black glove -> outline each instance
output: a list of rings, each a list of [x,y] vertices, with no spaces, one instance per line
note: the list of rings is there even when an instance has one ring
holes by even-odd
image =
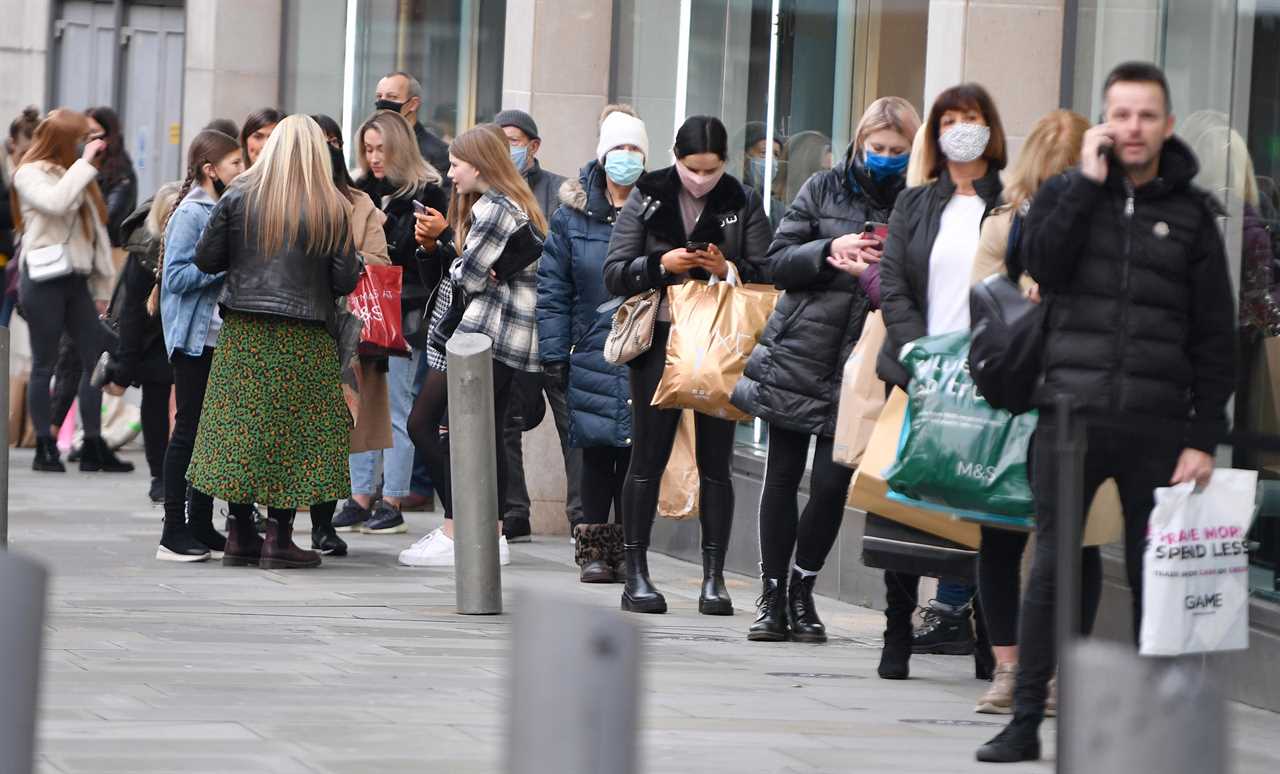
[[[547,382],[554,384],[560,387],[567,385],[569,369],[569,364],[566,360],[543,364],[544,377]]]

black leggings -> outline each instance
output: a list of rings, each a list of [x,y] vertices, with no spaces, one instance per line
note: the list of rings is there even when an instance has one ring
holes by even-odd
[[[680,410],[654,408],[650,405],[665,365],[665,353],[670,323],[657,323],[651,349],[631,363],[630,382],[633,407],[633,450],[622,497],[625,540],[628,547],[643,549],[648,547],[659,496],[661,479],[673,448],[681,416]],[[731,529],[734,503],[731,475],[731,464],[735,430],[734,422],[697,413],[695,417],[696,461],[700,478],[700,506],[703,548],[726,549]]]
[[[1021,603],[1021,565],[1024,551],[1029,537],[1028,533],[983,526],[981,532],[981,544],[978,554],[978,593],[992,646],[1017,646],[1019,610]],[[1090,633],[1099,607],[1102,587],[1102,570],[1099,547],[1091,546],[1082,548],[1081,629],[1086,636]]]
[[[103,350],[101,328],[94,302],[85,277],[73,275],[38,283],[31,280],[23,270],[20,280],[20,293],[30,333],[32,363],[27,398],[28,408],[37,438],[50,440],[54,435],[50,385],[59,357],[59,351],[63,335],[68,334],[74,344],[81,368],[79,378],[65,375],[66,387],[77,384],[81,422],[86,440],[100,437],[102,392],[91,385],[89,381],[92,370]]]
[[[447,373],[430,368],[408,419],[408,432],[417,449],[422,452],[434,486],[445,510],[445,519],[453,518],[451,477],[448,436],[440,433],[441,425],[447,423],[448,395]],[[507,456],[504,452],[503,437],[514,369],[495,360],[493,364],[493,382],[495,443],[497,476],[498,514],[499,520],[507,481]]]
[[[616,520],[620,521],[622,493],[631,457],[631,447],[589,447],[581,449],[582,457],[580,492],[582,507],[581,524],[608,524],[611,507]]]
[[[832,461],[833,437],[818,436],[810,478],[809,497],[803,513],[799,512],[797,496],[808,458],[811,434],[785,429],[770,423],[767,463],[759,510],[761,567],[764,577],[781,578],[788,574],[793,550],[797,567],[813,572],[820,571],[838,536],[853,470]]]
[[[164,465],[170,433],[169,411],[171,384],[164,382],[142,382],[141,423],[145,452],[150,474],[153,479],[164,478]]]
[[[173,433],[168,442],[164,460],[164,517],[166,524],[185,524],[188,497],[190,501],[190,518],[194,524],[212,520],[213,498],[187,485],[187,474],[199,425],[214,349],[210,347],[200,357],[193,357],[177,352],[173,353],[172,364],[174,372],[176,411]]]

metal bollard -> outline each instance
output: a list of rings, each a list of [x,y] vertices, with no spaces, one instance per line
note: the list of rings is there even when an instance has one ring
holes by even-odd
[[[1082,492],[1083,460],[1085,449],[1084,423],[1073,416],[1069,397],[1059,395],[1056,407],[1056,449],[1058,460],[1057,522],[1058,540],[1056,561],[1055,642],[1058,659],[1058,707],[1070,707],[1074,698],[1075,678],[1073,651],[1076,646],[1080,624],[1082,516],[1084,512]],[[1075,750],[1071,745],[1075,729],[1075,714],[1059,711],[1057,728],[1057,751],[1055,769],[1059,773],[1076,771]]]
[[[511,647],[511,681],[505,771],[509,774],[599,774],[633,774],[641,770],[637,759],[640,706],[640,630],[619,613],[545,594],[524,593],[519,598]]]
[[[492,360],[492,340],[483,334],[462,333],[453,335],[447,345],[449,437],[452,486],[457,613],[468,615],[489,615],[503,612],[498,546],[499,494],[497,490],[497,473]]]
[[[7,418],[0,422],[0,448],[3,452],[0,456],[0,549],[6,549],[8,544],[9,500],[9,423]],[[10,403],[10,331],[9,326],[0,326],[0,404],[8,410]]]
[[[34,768],[35,737],[40,671],[40,662],[48,577],[46,569],[28,559],[6,552],[0,554],[0,662],[6,666],[0,672],[0,771],[4,774],[31,774]]]

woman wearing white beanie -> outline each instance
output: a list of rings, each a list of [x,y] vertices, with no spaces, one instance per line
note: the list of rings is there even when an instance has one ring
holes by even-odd
[[[582,521],[573,526],[581,582],[588,583],[622,582],[622,527],[608,522],[611,508],[618,522],[620,494],[630,460],[631,422],[628,369],[605,362],[603,350],[613,315],[596,310],[611,298],[603,283],[603,268],[615,219],[645,167],[649,142],[644,124],[628,105],[609,105],[602,114],[595,158],[582,167],[578,177],[566,180],[559,192],[560,205],[551,219],[543,255],[539,264],[537,317],[540,355],[547,373],[566,368],[571,446],[583,449],[581,489]]]

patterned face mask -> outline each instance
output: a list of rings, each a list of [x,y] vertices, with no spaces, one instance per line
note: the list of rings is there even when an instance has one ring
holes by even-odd
[[[987,147],[991,136],[991,127],[970,123],[956,123],[944,132],[939,139],[939,149],[951,161],[962,163],[971,162],[981,158]]]

